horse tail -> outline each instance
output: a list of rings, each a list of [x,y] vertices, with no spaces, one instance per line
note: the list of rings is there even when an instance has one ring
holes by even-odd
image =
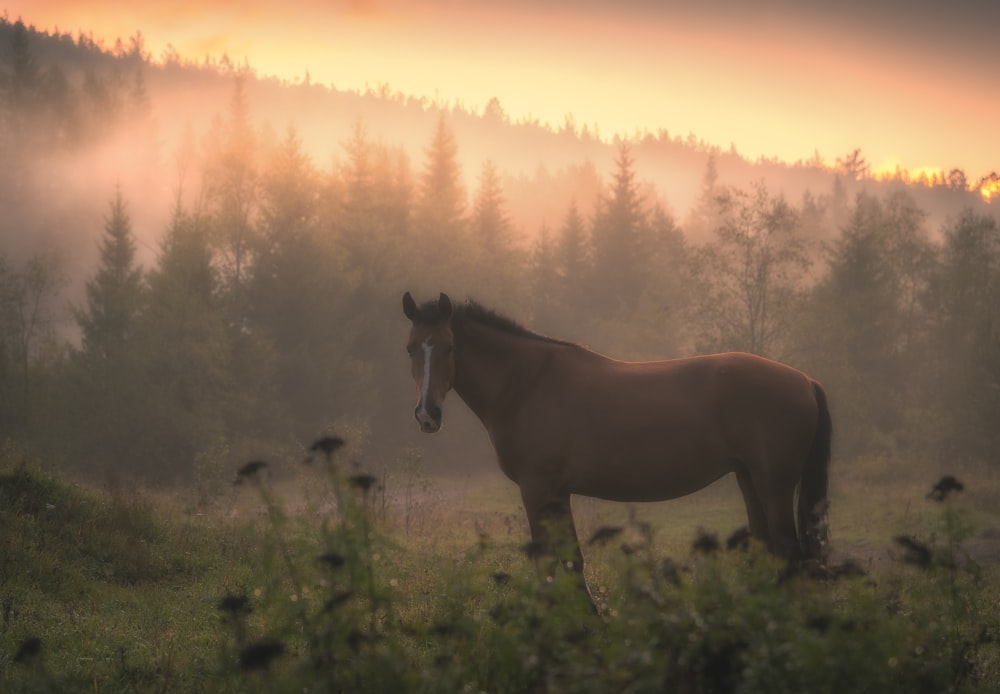
[[[798,507],[798,521],[803,559],[824,561],[829,545],[828,514],[828,471],[831,455],[832,421],[825,392],[820,383],[812,382],[818,410],[818,420],[817,427],[803,471],[799,486]]]

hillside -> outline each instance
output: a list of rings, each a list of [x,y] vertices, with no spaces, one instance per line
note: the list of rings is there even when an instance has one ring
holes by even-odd
[[[21,235],[41,239],[59,236],[53,245],[70,244],[72,257],[93,257],[92,240],[99,229],[100,212],[117,184],[122,184],[148,251],[154,251],[181,179],[177,155],[186,134],[201,143],[208,135],[212,122],[226,112],[237,74],[244,78],[250,116],[263,135],[280,139],[290,126],[297,131],[310,158],[322,170],[345,158],[344,144],[359,121],[372,139],[400,150],[418,170],[439,116],[446,113],[454,131],[465,187],[471,197],[486,161],[494,162],[502,174],[512,220],[521,235],[532,239],[543,224],[556,225],[574,197],[590,212],[589,202],[613,169],[616,143],[586,124],[586,113],[555,128],[535,121],[513,122],[496,101],[479,114],[459,105],[415,99],[380,84],[361,94],[303,80],[293,84],[254,75],[253,66],[235,65],[226,58],[195,64],[170,55],[156,59],[144,52],[140,37],[114,47],[102,46],[86,35],[51,34],[27,28],[27,50],[50,99],[76,97],[79,116],[108,120],[103,127],[69,146],[41,153],[46,189],[60,194],[37,209],[21,210]],[[697,133],[674,133],[665,122],[661,131],[630,135],[637,176],[648,184],[651,197],[660,201],[683,223],[698,193],[710,158],[715,162],[719,185],[745,186],[758,179],[795,202],[808,192],[815,196],[829,193],[839,178],[850,198],[855,190],[906,189],[929,214],[934,227],[965,206],[984,206],[980,196],[946,180],[907,183],[904,171],[897,180],[877,181],[832,169],[818,160],[810,162],[747,161],[730,145],[700,141]],[[148,127],[143,136],[152,156],[139,159],[122,151],[136,145],[123,141],[125,126],[116,119],[137,78],[148,94]],[[0,46],[4,46],[5,72],[11,73],[13,22],[0,21]],[[18,234],[16,214],[3,223],[5,235]],[[968,172],[969,185],[986,172]],[[847,157],[851,153],[823,153],[824,158]],[[100,114],[100,108],[117,109],[118,114]]]

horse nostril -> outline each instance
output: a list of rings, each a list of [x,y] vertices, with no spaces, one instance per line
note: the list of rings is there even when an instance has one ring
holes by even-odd
[[[442,416],[441,407],[434,405],[427,405],[427,411],[428,415],[436,422],[440,422]]]

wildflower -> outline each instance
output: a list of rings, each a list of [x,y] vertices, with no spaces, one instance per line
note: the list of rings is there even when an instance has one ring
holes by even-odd
[[[845,578],[852,578],[866,576],[867,572],[858,564],[855,561],[847,560],[839,565],[829,567],[830,577],[834,579]]]
[[[544,548],[542,543],[536,541],[532,541],[527,543],[521,547],[521,551],[530,559],[536,559],[544,555]]]
[[[343,566],[346,561],[342,555],[332,552],[328,552],[318,557],[317,561],[324,563],[332,569],[337,569]]]
[[[232,484],[237,485],[241,484],[244,480],[256,478],[259,472],[264,469],[267,465],[266,461],[255,460],[245,464],[237,471],[237,477]]]
[[[314,453],[321,452],[329,460],[333,454],[345,444],[344,440],[335,436],[325,436],[315,441],[308,449],[310,453]],[[306,458],[306,462],[310,462],[312,458],[310,456]]]
[[[732,550],[739,549],[744,551],[749,548],[750,532],[746,526],[743,526],[732,533],[726,541],[726,546],[727,550]]]
[[[508,573],[502,571],[493,573],[491,577],[495,585],[501,586],[509,584],[512,576]]]
[[[679,586],[681,582],[680,577],[680,569],[676,563],[668,557],[662,560],[660,567],[660,574],[664,579],[675,586]]]
[[[336,607],[346,602],[353,596],[353,592],[348,590],[338,593],[324,603],[324,611],[329,611]]]
[[[32,637],[25,640],[21,643],[14,657],[14,662],[19,663],[28,663],[32,661],[41,653],[42,647],[42,640],[36,637]]]
[[[371,487],[374,486],[377,480],[373,475],[367,474],[358,474],[350,477],[348,480],[351,486],[361,490],[363,493],[367,494]]]
[[[623,532],[623,528],[612,526],[602,526],[596,530],[588,541],[588,545],[600,544],[603,545],[617,537]]]
[[[904,561],[922,568],[928,568],[932,561],[932,554],[928,547],[911,536],[902,535],[894,538],[895,542],[899,545],[904,548],[905,552],[903,558]]]
[[[252,611],[248,599],[245,595],[228,595],[221,599],[217,606],[220,611],[231,613],[234,616],[241,613],[248,613]]]
[[[832,618],[827,615],[818,615],[807,620],[806,625],[809,628],[821,633],[826,633],[830,628],[833,622]]]
[[[265,638],[248,646],[241,651],[239,660],[240,668],[245,671],[264,669],[268,668],[273,660],[284,653],[284,644],[272,638]]]
[[[719,541],[715,534],[708,533],[700,528],[698,534],[692,544],[692,551],[708,554],[713,553],[719,549]]]
[[[952,492],[960,492],[964,490],[964,485],[953,476],[948,475],[942,477],[927,496],[927,498],[937,501],[942,501]]]

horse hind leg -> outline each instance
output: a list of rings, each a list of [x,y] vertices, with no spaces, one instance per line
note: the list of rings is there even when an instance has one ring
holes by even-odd
[[[764,542],[771,553],[787,559],[797,559],[802,555],[796,526],[794,501],[797,481],[775,473],[772,465],[756,461],[737,470],[737,478],[746,503],[751,535]]]
[[[736,472],[737,479],[746,507],[749,531],[753,538],[765,544],[768,544],[767,521],[762,503],[753,483],[751,476],[745,467],[739,467]]]
[[[801,558],[801,548],[796,528],[794,503],[796,485],[783,480],[775,480],[767,487],[767,491],[762,501],[765,515],[767,522],[767,542],[769,551],[784,558],[795,560]]]

